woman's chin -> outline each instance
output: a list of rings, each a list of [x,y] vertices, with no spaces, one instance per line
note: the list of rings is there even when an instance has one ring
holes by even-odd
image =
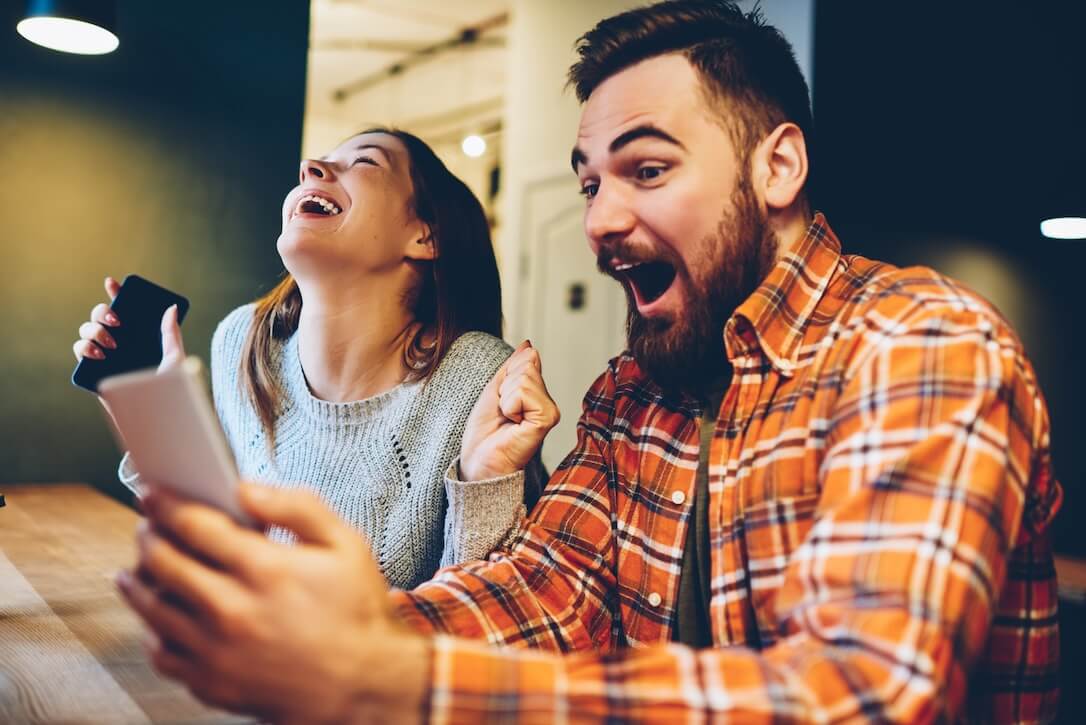
[[[280,235],[277,241],[277,250],[285,268],[295,277],[318,278],[325,277],[351,264],[351,260],[342,258],[343,256],[326,237],[313,234],[307,230],[289,230]]]
[[[327,240],[322,239],[320,235],[316,234],[311,230],[294,227],[289,228],[282,232],[277,241],[277,249],[281,257],[286,261],[288,257],[303,256],[312,256],[323,251],[327,254]]]

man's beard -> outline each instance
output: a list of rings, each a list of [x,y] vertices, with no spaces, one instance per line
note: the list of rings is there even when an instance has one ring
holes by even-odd
[[[774,266],[779,242],[759,208],[748,178],[742,178],[733,193],[730,206],[725,208],[715,233],[704,238],[693,258],[707,260],[694,272],[680,262],[675,274],[682,279],[686,298],[675,320],[665,317],[645,318],[639,313],[631,290],[625,285],[628,304],[627,329],[628,348],[642,369],[666,391],[703,398],[730,373],[723,340],[724,325],[735,311],[761,284]]]

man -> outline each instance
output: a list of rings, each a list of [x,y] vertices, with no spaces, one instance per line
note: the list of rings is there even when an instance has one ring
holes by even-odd
[[[639,9],[603,21],[582,39],[570,78],[584,107],[572,161],[587,202],[584,227],[602,270],[623,284],[629,296],[629,351],[613,360],[585,397],[576,448],[555,473],[538,506],[489,560],[447,569],[414,591],[386,594],[366,548],[318,502],[301,494],[246,485],[242,501],[257,520],[294,529],[301,544],[286,550],[236,527],[217,512],[158,494],[146,500],[151,526],[140,533],[140,576],[122,575],[120,588],[158,636],[150,645],[155,664],[209,702],[275,719],[315,721],[382,717],[469,721],[498,716],[535,721],[595,719],[926,720],[966,717],[1028,721],[1054,717],[1057,656],[1055,585],[1046,529],[1061,499],[1049,462],[1047,414],[1021,345],[1000,315],[970,291],[928,269],[901,269],[844,254],[823,215],[811,214],[805,193],[810,122],[807,89],[788,45],[776,31],[725,2],[682,0]],[[524,466],[556,418],[533,350],[523,345],[483,395],[468,424],[457,474],[480,489]]]

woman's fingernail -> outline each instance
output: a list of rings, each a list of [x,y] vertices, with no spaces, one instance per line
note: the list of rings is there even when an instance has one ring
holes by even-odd
[[[104,352],[96,346],[92,346],[87,352],[87,356],[94,359],[103,360],[105,356]]]
[[[105,347],[112,350],[117,348],[116,342],[111,338],[107,338],[103,340],[102,339],[101,344]]]
[[[108,324],[112,326],[120,326],[120,321],[113,313],[107,312],[105,316],[105,319]]]

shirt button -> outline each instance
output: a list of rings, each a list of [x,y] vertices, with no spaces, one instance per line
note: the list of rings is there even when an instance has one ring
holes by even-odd
[[[660,605],[662,600],[661,595],[656,592],[651,592],[648,597],[648,602],[652,607],[656,607]]]
[[[671,498],[672,502],[677,505],[680,505],[684,503],[686,499],[685,493],[680,490],[676,490],[672,493]]]

